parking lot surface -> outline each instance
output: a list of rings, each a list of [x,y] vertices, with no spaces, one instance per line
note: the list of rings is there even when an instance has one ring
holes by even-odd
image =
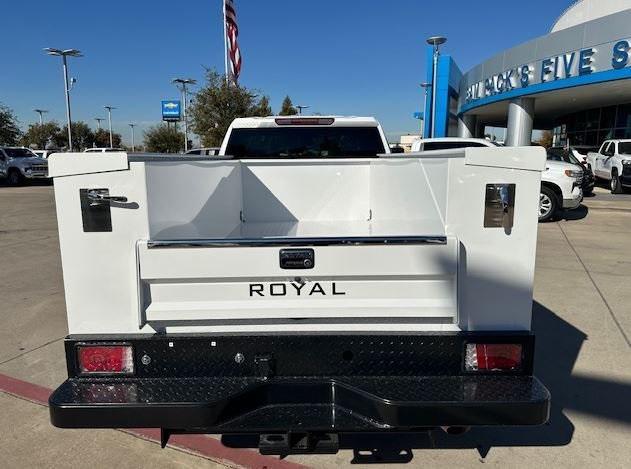
[[[505,467],[627,467],[631,458],[631,249],[631,195],[611,195],[601,188],[577,210],[565,213],[560,221],[540,225],[532,325],[537,338],[535,373],[552,392],[552,411],[549,425],[533,428],[478,428],[456,438],[438,431],[413,435],[392,435],[383,438],[348,436],[341,440],[343,448],[337,455],[291,456],[283,460],[259,455],[256,450],[225,447],[212,436],[186,436],[174,438],[166,449],[160,449],[155,432],[143,430],[131,432],[112,430],[62,430],[51,427],[45,402],[48,392],[66,378],[62,338],[67,334],[62,278],[52,186],[39,185],[28,187],[0,187],[0,321],[0,457],[3,467],[115,467],[119,468],[162,467],[336,467],[365,462],[398,462],[421,467],[477,467],[483,463]]]

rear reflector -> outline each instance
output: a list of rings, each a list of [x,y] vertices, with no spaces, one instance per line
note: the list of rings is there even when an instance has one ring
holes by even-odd
[[[94,346],[88,345],[82,345],[77,347],[77,353],[79,368],[81,373],[124,373],[126,374],[133,373],[134,369],[132,347],[129,345],[98,345]]]
[[[491,344],[470,344],[466,345],[465,366],[466,371],[512,371],[521,369],[522,357],[522,344],[503,344],[499,343]]]
[[[332,125],[336,119],[332,118],[277,118],[274,122],[278,125]]]

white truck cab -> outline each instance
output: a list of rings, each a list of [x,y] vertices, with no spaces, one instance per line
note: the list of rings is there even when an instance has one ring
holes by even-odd
[[[66,428],[161,428],[163,445],[171,433],[256,433],[262,453],[335,452],[340,432],[414,431],[420,427],[466,427],[472,425],[541,425],[549,419],[550,394],[533,373],[534,337],[530,330],[537,227],[537,199],[546,157],[542,148],[469,148],[410,154],[390,154],[380,125],[372,118],[324,116],[238,119],[231,125],[218,156],[183,158],[171,155],[113,153],[53,155],[50,160],[55,189],[69,330],[65,343],[69,377],[49,398],[52,424]]]
[[[601,146],[598,152],[589,152],[587,156],[587,161],[596,177],[610,181],[611,192],[615,194],[624,192],[626,188],[631,188],[631,139],[625,139],[623,140],[606,140]]]
[[[581,185],[584,172],[580,166],[569,163],[547,159],[546,166],[541,178],[541,189],[539,197],[539,221],[543,222],[553,219],[561,209],[574,209],[578,207],[583,199],[583,195]],[[502,146],[487,139],[453,137],[441,138],[417,139],[412,143],[412,152],[421,152],[463,148],[488,147],[497,147]]]

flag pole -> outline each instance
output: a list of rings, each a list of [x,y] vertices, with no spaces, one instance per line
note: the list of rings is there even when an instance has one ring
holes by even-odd
[[[227,30],[226,6],[226,0],[223,0],[223,11],[224,41],[224,45],[225,67],[225,77],[226,83],[229,83],[229,76],[228,53]]]

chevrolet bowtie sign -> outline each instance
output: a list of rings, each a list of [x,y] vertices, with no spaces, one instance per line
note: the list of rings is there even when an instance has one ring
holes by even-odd
[[[181,102],[178,100],[163,100],[161,103],[162,112],[162,116],[163,120],[168,121],[179,121],[181,116]]]

